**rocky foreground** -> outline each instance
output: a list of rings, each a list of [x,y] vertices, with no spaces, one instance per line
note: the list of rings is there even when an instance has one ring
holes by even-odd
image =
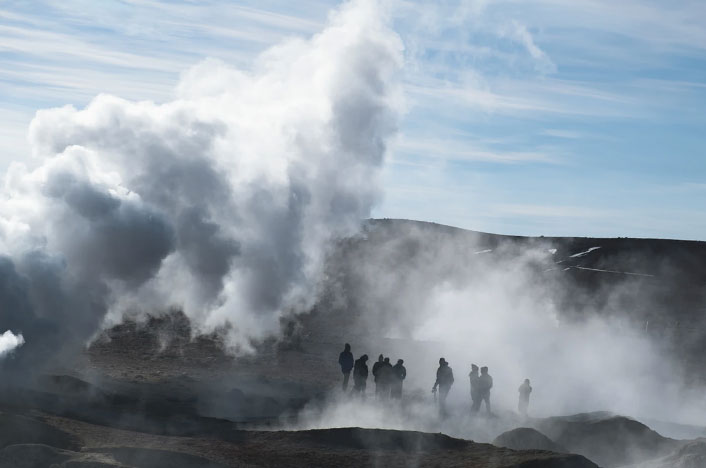
[[[464,467],[574,467],[689,468],[706,466],[706,439],[678,440],[664,437],[638,421],[607,413],[593,413],[525,421],[530,427],[516,427],[497,436],[491,444],[451,437],[444,434],[350,427],[292,431],[278,430],[290,426],[301,400],[295,392],[307,392],[303,387],[285,387],[288,399],[283,397],[281,383],[263,380],[249,382],[241,375],[241,390],[227,392],[230,407],[217,408],[205,404],[219,402],[218,394],[205,395],[197,380],[188,376],[156,382],[101,380],[91,383],[74,376],[59,375],[30,378],[7,372],[0,386],[0,468],[19,467],[261,467],[376,466],[399,467],[451,466]],[[254,419],[247,416],[252,414],[272,415],[266,418]],[[229,419],[209,414],[228,413]],[[269,393],[274,385],[281,394]],[[515,424],[511,419],[502,425]]]
[[[340,467],[380,466],[397,467],[419,466],[498,467],[535,467],[588,468],[597,466],[582,456],[535,450],[518,451],[452,438],[441,434],[354,428],[301,431],[227,431],[219,437],[177,437],[114,429],[60,417],[36,414],[20,415],[4,411],[0,416],[0,467],[148,467],[197,468],[286,466],[293,467],[333,466]]]
[[[267,430],[245,430],[235,422],[178,413],[166,420],[144,418],[139,420],[106,407],[101,412],[95,402],[83,408],[60,405],[47,391],[42,402],[36,394],[30,396],[41,408],[3,404],[0,410],[0,467],[134,467],[209,468],[232,467],[359,467],[366,466],[411,467],[443,466],[460,467],[545,467],[578,468],[623,466],[634,468],[690,468],[706,466],[706,440],[680,441],[663,437],[637,421],[607,414],[591,414],[537,420],[533,423],[553,438],[534,428],[517,428],[499,435],[491,445],[424,432],[354,428],[337,428],[295,431]]]
[[[338,381],[335,366],[326,367],[324,358],[335,352],[339,343],[308,340],[290,348],[276,346],[251,358],[231,359],[214,342],[204,339],[189,341],[186,326],[178,314],[143,324],[123,325],[95,343],[65,374],[36,374],[4,368],[0,385],[0,467],[273,467],[360,466],[559,467],[689,468],[706,466],[706,439],[678,440],[665,437],[633,419],[603,412],[524,421],[506,417],[482,422],[498,435],[479,439],[492,440],[492,444],[451,437],[437,432],[447,432],[445,423],[429,428],[431,433],[346,427],[282,432],[283,427],[302,427],[295,422],[303,408],[325,404],[337,390],[330,387]],[[168,330],[172,341],[165,346],[156,338]],[[305,369],[318,369],[316,374],[305,373]]]

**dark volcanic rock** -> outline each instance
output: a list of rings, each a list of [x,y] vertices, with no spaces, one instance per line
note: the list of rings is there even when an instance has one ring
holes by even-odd
[[[40,444],[19,444],[6,447],[0,451],[0,468],[113,468],[119,468],[125,466],[114,461],[111,457],[107,457],[100,454],[93,454],[89,452],[74,452]]]
[[[645,425],[632,419],[620,416],[608,415],[604,413],[588,413],[567,417],[558,417],[545,419],[537,424],[538,429],[571,452],[583,455],[604,467],[612,467],[641,462],[663,456],[680,446],[679,441],[662,436]]]
[[[581,455],[561,454],[538,450],[517,451],[436,434],[406,431],[354,428],[328,429],[299,431],[254,432],[238,447],[241,459],[255,466],[321,467],[326,466],[348,467],[383,466],[390,468],[411,466],[424,467],[457,466],[461,467],[546,468],[596,468],[595,464]]]
[[[11,445],[20,444],[39,444],[56,447],[63,449],[74,450],[80,447],[79,442],[76,437],[70,434],[38,420],[15,414],[0,413],[0,449]]]
[[[71,453],[49,446],[41,444],[18,444],[8,446],[0,450],[0,468],[31,468],[48,467],[53,465],[57,465],[71,458]]]
[[[225,468],[226,466],[206,459],[185,453],[151,449],[146,449],[127,447],[101,449],[100,452],[109,454],[119,462],[126,465],[137,468],[149,468],[162,466],[173,468]]]
[[[509,448],[515,450],[543,450],[561,453],[567,453],[566,449],[559,445],[543,434],[535,429],[531,428],[517,428],[503,433],[493,440],[493,445]]]
[[[281,431],[281,434],[306,442],[321,443],[331,447],[339,447],[353,449],[378,450],[396,450],[404,452],[413,452],[437,450],[455,450],[462,449],[467,446],[469,442],[461,439],[456,439],[440,433],[434,434],[419,432],[376,429],[365,429],[356,427],[348,428],[323,429],[294,432]]]

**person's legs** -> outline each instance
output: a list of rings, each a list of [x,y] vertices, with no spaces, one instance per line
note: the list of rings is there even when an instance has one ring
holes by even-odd
[[[446,399],[450,389],[450,387],[443,386],[439,386],[439,406],[440,412],[444,417],[446,414]]]
[[[365,381],[354,379],[353,393],[360,395],[364,393],[365,385]]]
[[[343,376],[342,390],[344,391],[347,389],[350,375],[350,371],[348,372],[344,372],[343,374],[344,378]]]
[[[487,413],[490,414],[492,413],[491,408],[490,397],[489,393],[486,393],[483,397],[483,399],[485,402]]]
[[[472,411],[473,413],[477,413],[479,411],[481,403],[481,396],[477,393],[473,393],[472,396]]]

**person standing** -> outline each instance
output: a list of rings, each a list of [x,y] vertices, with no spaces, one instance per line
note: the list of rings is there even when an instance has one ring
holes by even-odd
[[[435,394],[438,387],[439,395],[439,407],[442,414],[446,414],[446,398],[454,381],[453,372],[449,366],[447,361],[442,357],[439,361],[439,367],[436,374],[436,380],[432,390]]]
[[[479,393],[481,402],[485,402],[488,414],[492,414],[491,410],[490,395],[490,391],[493,386],[493,381],[492,377],[488,373],[488,367],[484,367],[480,368],[481,374],[479,378]],[[479,405],[480,408],[480,402]]]
[[[392,367],[393,373],[391,391],[391,399],[401,399],[402,395],[403,386],[403,382],[406,377],[406,369],[403,365],[404,361],[402,359],[398,359],[397,363]]]
[[[383,363],[379,368],[378,373],[379,380],[378,387],[380,388],[380,392],[379,396],[383,399],[388,399],[390,396],[390,392],[393,378],[393,367],[390,361],[389,357],[385,357]]]
[[[343,376],[342,390],[346,391],[348,384],[351,371],[354,366],[354,359],[351,350],[350,344],[346,343],[344,347],[344,350],[340,353],[338,361],[339,365],[340,365]]]
[[[480,393],[479,372],[479,368],[476,364],[472,364],[472,368],[469,374],[470,384],[470,392],[472,403],[471,407],[472,413],[477,413],[480,407],[481,402]]]
[[[377,362],[373,363],[372,372],[374,378],[374,382],[376,386],[375,391],[376,396],[378,396],[382,393],[382,389],[383,385],[380,378],[380,370],[384,363],[384,355],[380,354]]]
[[[361,394],[364,398],[365,394],[367,381],[369,371],[368,370],[367,362],[368,358],[367,354],[365,354],[355,361],[353,372],[354,383],[353,392]]]
[[[518,388],[519,396],[518,406],[518,410],[521,415],[526,418],[527,417],[528,409],[530,394],[532,390],[529,379],[525,379],[522,385]]]

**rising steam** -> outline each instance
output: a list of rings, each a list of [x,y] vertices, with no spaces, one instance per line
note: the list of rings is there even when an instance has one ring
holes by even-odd
[[[290,39],[262,53],[247,72],[211,58],[184,73],[171,103],[135,102],[100,94],[83,110],[70,106],[37,112],[28,132],[34,156],[33,165],[16,164],[8,170],[0,208],[0,301],[3,305],[0,329],[21,330],[27,338],[26,355],[47,355],[62,347],[82,345],[106,321],[118,321],[125,315],[182,308],[198,331],[224,330],[233,351],[249,352],[254,342],[279,332],[281,317],[308,308],[316,298],[322,260],[330,240],[354,233],[379,197],[378,173],[386,153],[386,143],[395,130],[401,101],[397,78],[402,62],[402,43],[387,25],[375,0],[349,2],[331,15],[326,29],[309,39]]]
[[[357,320],[347,333],[355,353],[404,359],[407,368],[406,391],[431,406],[431,388],[440,356],[449,361],[456,379],[448,399],[458,415],[469,415],[469,373],[472,363],[488,366],[496,384],[491,396],[497,415],[516,413],[519,386],[528,377],[534,386],[530,407],[533,417],[607,410],[635,417],[703,424],[706,414],[701,388],[688,379],[679,357],[668,352],[663,342],[645,333],[644,322],[630,320],[631,314],[667,313],[635,276],[608,276],[604,289],[595,289],[588,298],[576,298],[582,291],[557,264],[556,245],[541,239],[518,242],[508,239],[489,244],[488,239],[467,231],[425,227],[423,223],[397,221],[373,222],[362,241],[347,250],[332,270],[344,272],[329,285],[344,305],[340,313]],[[319,411],[304,412],[304,427],[357,426],[436,431],[436,418],[425,416],[429,411],[412,406],[399,414],[371,405],[366,409],[349,410],[357,404],[342,399]],[[498,433],[486,433],[462,418],[446,425],[443,431],[479,440],[492,440]],[[669,269],[653,271],[663,287],[678,290]]]
[[[0,358],[1,358],[8,353],[21,346],[24,344],[24,339],[21,334],[15,335],[10,330],[6,330],[0,337]]]

